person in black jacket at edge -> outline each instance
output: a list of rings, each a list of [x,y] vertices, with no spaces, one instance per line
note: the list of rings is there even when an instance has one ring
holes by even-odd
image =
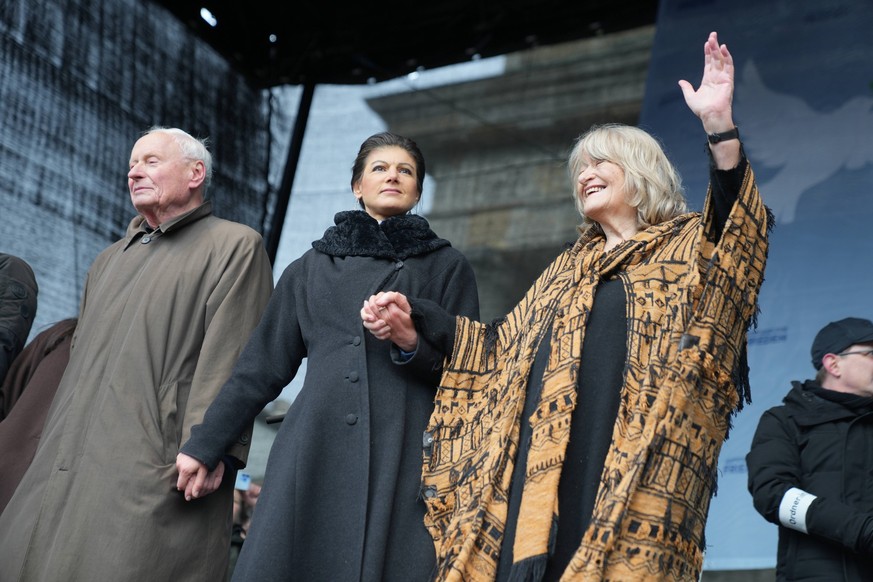
[[[828,324],[817,333],[811,348],[812,362],[818,372],[814,380],[794,381],[782,405],[771,408],[762,415],[747,458],[750,491],[757,511],[767,520],[779,526],[777,581],[873,581],[873,321],[850,317]]]
[[[15,359],[25,346],[35,317],[37,306],[38,287],[33,270],[29,264],[19,257],[0,252],[0,384],[2,384],[9,369]],[[0,421],[9,413],[17,395],[11,395],[0,389]]]

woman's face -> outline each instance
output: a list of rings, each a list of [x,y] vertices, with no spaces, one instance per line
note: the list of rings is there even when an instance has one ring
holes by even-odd
[[[355,184],[354,191],[356,197],[363,202],[365,210],[370,216],[379,221],[408,212],[420,199],[414,158],[404,149],[394,145],[373,150],[367,157],[361,179]]]
[[[623,169],[613,162],[602,160],[594,160],[585,156],[577,180],[577,195],[581,203],[585,215],[601,225],[623,223],[630,220],[634,225],[637,220],[637,210],[628,203],[625,185],[625,175]]]

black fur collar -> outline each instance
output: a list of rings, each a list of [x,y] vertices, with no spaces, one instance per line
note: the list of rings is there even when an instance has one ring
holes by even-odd
[[[350,256],[364,256],[376,258],[401,259],[428,253],[439,248],[450,245],[449,241],[440,238],[430,229],[427,220],[420,216],[409,214],[391,217],[380,224],[364,211],[343,211],[335,215],[335,226],[328,228],[323,237],[312,243],[313,248],[328,255],[341,257]]]

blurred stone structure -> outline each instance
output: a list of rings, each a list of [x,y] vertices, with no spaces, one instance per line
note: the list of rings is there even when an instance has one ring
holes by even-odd
[[[465,253],[473,264],[479,284],[483,320],[501,316],[514,306],[541,271],[577,235],[576,226],[580,222],[565,161],[575,138],[594,123],[617,122],[636,124],[641,108],[655,27],[644,28],[507,55],[506,73],[499,77],[371,99],[368,104],[383,117],[391,131],[414,137],[426,156],[429,173],[437,183],[432,207],[427,217],[435,231]]]

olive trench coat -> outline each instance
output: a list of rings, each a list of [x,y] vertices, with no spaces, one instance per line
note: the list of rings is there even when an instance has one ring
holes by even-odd
[[[176,452],[222,386],[273,290],[271,268],[260,235],[250,228],[212,216],[209,202],[146,233],[141,216],[132,221],[124,238],[100,253],[89,271],[69,363],[49,412],[33,462],[0,518],[0,581],[211,581],[223,578],[229,555],[233,479],[226,479],[221,491],[205,499],[187,503],[176,489]]]

